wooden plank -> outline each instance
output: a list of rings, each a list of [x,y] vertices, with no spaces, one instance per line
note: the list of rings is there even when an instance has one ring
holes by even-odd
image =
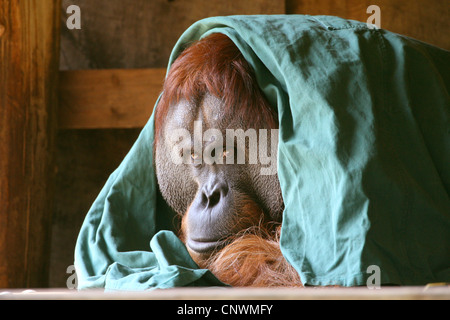
[[[63,22],[67,19],[66,8],[70,5],[79,5],[81,12],[81,30],[71,30],[62,27],[61,70],[101,69],[122,68],[151,68],[166,67],[171,50],[180,36],[191,24],[203,18],[217,16],[243,14],[280,14],[285,13],[285,0],[253,0],[249,1],[237,0],[191,0],[187,1],[157,0],[135,0],[131,1],[115,0],[63,0],[62,17]]]
[[[60,72],[60,78],[59,97],[60,101],[59,116],[59,129],[67,129],[110,128],[135,128],[144,126],[152,112],[155,103],[161,91],[166,70],[162,69],[109,69],[105,70],[90,70],[64,71]]]
[[[51,215],[54,137],[56,130],[56,90],[59,60],[59,25],[60,1],[50,0],[31,0],[27,1],[0,1],[0,62],[0,252],[0,288],[27,287],[45,287],[47,283],[50,245]]]
[[[449,1],[435,0],[427,0],[429,1],[417,0],[402,1],[394,0],[344,0],[340,1],[330,0],[286,0],[286,7],[287,13],[294,14],[329,15],[335,15],[343,18],[356,20],[366,22],[370,14],[366,12],[368,7],[375,4],[380,7],[381,24],[381,28],[412,37],[419,40],[450,50],[450,38],[447,32],[443,31],[450,29],[450,8]]]
[[[385,287],[383,286],[379,289],[369,289],[365,287],[339,288],[314,287],[300,288],[215,288],[211,287],[197,288],[177,288],[158,290],[140,291],[117,291],[105,292],[99,289],[84,290],[80,291],[65,289],[55,289],[28,291],[15,290],[11,291],[0,291],[0,299],[43,300],[165,300],[221,300],[225,303],[235,300],[250,300],[255,301],[264,300],[276,305],[278,300],[395,300],[450,300],[450,286],[443,285],[438,287],[418,286]],[[285,307],[293,306],[297,307],[296,301],[293,305],[283,303]]]

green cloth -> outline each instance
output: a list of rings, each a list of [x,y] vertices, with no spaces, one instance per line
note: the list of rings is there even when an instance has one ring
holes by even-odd
[[[315,285],[365,285],[374,273],[369,266],[379,266],[381,283],[418,285],[439,281],[450,281],[450,52],[383,30],[371,29],[364,23],[325,16],[284,15],[280,16],[239,16],[207,18],[196,23],[183,34],[173,49],[169,66],[188,44],[212,33],[227,34],[240,49],[255,71],[259,85],[272,105],[277,108],[280,122],[278,158],[278,172],[285,205],[281,238],[282,252],[299,273],[304,284]],[[79,288],[101,287],[108,289],[135,290],[181,286],[214,286],[222,284],[208,271],[198,269],[172,230],[173,213],[163,201],[157,188],[152,156],[153,115],[119,168],[112,174],[88,213],[80,232],[75,251],[75,259]]]

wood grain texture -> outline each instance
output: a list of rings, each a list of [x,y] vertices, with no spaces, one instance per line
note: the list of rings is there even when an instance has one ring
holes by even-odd
[[[450,300],[450,286],[443,284],[436,286],[413,286],[395,287],[383,286],[379,289],[369,289],[365,287],[340,288],[320,287],[290,288],[227,288],[223,287],[181,288],[176,288],[160,290],[151,290],[138,292],[122,291],[113,291],[107,292],[97,289],[79,291],[75,290],[50,289],[31,292],[23,292],[19,290],[12,290],[0,296],[0,299],[46,300],[169,300],[223,300],[218,302],[226,307],[225,303],[234,304],[239,300],[242,305],[244,300],[251,301],[271,301],[274,305],[272,316],[281,318],[280,311],[287,315],[293,314],[298,311],[298,305],[303,303],[296,300]],[[186,301],[178,303],[182,307]],[[177,302],[169,302],[174,304],[174,311]],[[284,301],[279,305],[277,300]],[[188,301],[188,307],[193,303]],[[210,314],[219,314],[217,311]]]
[[[171,50],[182,33],[193,23],[200,19],[213,16],[243,14],[275,14],[285,13],[285,0],[254,0],[250,1],[234,0],[135,0],[131,1],[113,0],[63,0],[61,16],[62,30],[61,70],[124,68],[157,68],[166,67]],[[79,5],[81,12],[81,30],[70,30],[64,27],[68,16],[65,9],[70,5]]]
[[[0,287],[36,287],[45,286],[47,282],[50,238],[53,164],[52,159],[56,121],[56,88],[58,72],[59,42],[59,1],[49,0],[31,0],[27,1],[0,1],[0,24],[3,30],[0,39],[0,171]]]
[[[86,214],[109,176],[119,165],[140,133],[140,129],[103,129],[99,130],[59,130],[56,141],[56,157],[55,162],[57,168],[55,182],[57,186],[54,193],[55,200],[53,217],[52,240],[49,283],[49,287],[65,287],[68,276],[66,272],[68,266],[73,265],[75,244],[81,226]]]
[[[108,69],[106,70],[91,70],[65,71],[60,73],[59,99],[60,103],[59,114],[59,127],[63,129],[116,128],[130,128],[143,127],[151,114],[155,103],[161,91],[166,69]]]
[[[343,18],[356,20],[366,22],[370,14],[366,13],[368,6],[375,4],[380,7],[381,15],[381,28],[394,32],[409,36],[414,38],[437,46],[450,51],[450,38],[447,33],[450,27],[450,1],[446,0],[379,0],[375,1],[369,0],[286,0],[286,7],[287,13],[296,14],[327,15],[335,15]]]

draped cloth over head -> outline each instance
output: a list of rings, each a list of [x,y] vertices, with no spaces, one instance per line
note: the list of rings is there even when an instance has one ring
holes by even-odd
[[[303,283],[313,285],[365,285],[376,265],[382,283],[413,285],[450,280],[450,52],[383,30],[371,29],[364,23],[326,16],[283,15],[279,16],[237,16],[208,18],[192,25],[180,38],[173,50],[168,67],[187,45],[212,33],[225,33],[237,46],[255,71],[258,84],[273,107],[277,109],[279,118],[278,173],[285,205],[281,238],[281,249],[285,257],[299,273]],[[173,213],[161,197],[156,182],[152,150],[154,131],[153,114],[132,148],[119,167],[111,175],[89,211],[81,228],[75,250],[75,264],[80,289],[98,287],[109,289],[138,290],[184,286],[212,286],[223,285],[207,270],[198,269],[173,231]]]

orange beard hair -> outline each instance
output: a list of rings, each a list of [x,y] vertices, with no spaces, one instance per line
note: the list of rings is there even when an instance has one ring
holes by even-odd
[[[214,252],[206,258],[188,249],[189,253],[200,268],[208,269],[221,281],[234,287],[304,287],[297,272],[287,261],[281,253],[279,242],[281,230],[281,224],[273,221],[266,222],[259,206],[249,198],[245,197],[241,200],[241,215],[235,223],[243,230],[227,239],[228,245],[221,249]],[[182,219],[179,237],[185,243],[185,235],[188,230],[186,220],[190,208]]]
[[[242,232],[228,245],[221,250],[214,254],[208,259],[200,263],[200,267],[209,269],[219,280],[232,286],[239,287],[245,286],[250,287],[303,287],[299,276],[295,269],[286,261],[281,252],[279,244],[279,237],[281,226],[278,226],[275,231],[270,232],[266,228],[259,226],[254,226]]]

